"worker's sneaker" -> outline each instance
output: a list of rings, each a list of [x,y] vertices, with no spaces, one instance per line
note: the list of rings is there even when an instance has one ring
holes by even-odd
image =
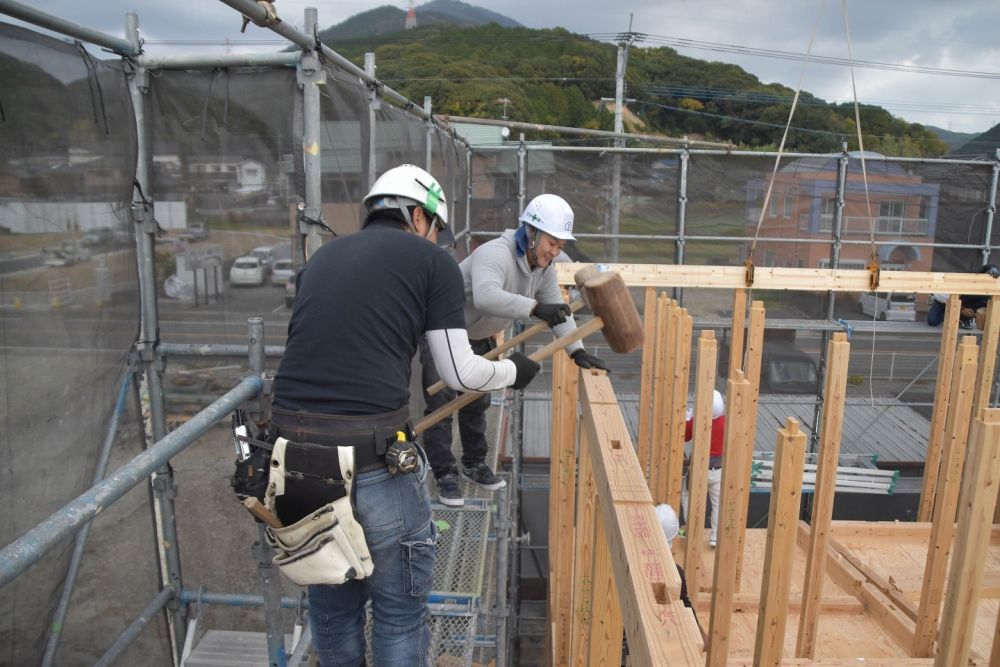
[[[715,548],[717,544],[716,536],[710,536],[709,541],[709,545],[711,548]]]
[[[459,487],[459,478],[457,472],[451,471],[436,479],[438,490],[438,499],[441,504],[453,507],[460,507],[464,505],[464,499]]]
[[[463,465],[462,470],[463,476],[482,487],[489,490],[495,490],[506,486],[506,481],[500,478],[484,463],[479,463],[469,467]]]

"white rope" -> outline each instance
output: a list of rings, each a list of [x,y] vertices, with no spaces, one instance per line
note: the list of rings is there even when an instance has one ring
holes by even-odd
[[[825,5],[825,0],[821,0],[820,9],[815,22],[805,56],[786,124],[775,161],[773,169],[761,208],[748,258],[752,259],[764,217],[770,201],[776,176],[793,117],[799,98],[805,71],[811,59],[811,52]]]

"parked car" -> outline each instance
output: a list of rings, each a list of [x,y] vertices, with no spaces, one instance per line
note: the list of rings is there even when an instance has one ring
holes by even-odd
[[[899,321],[915,321],[916,315],[916,301],[914,293],[885,293],[863,292],[859,298],[857,307],[860,313],[882,320]]]
[[[298,271],[296,274],[289,278],[285,286],[285,306],[290,309],[293,307],[295,298],[296,297],[297,287]]]
[[[288,259],[278,259],[273,262],[271,277],[271,286],[281,286],[286,285],[288,281],[294,278],[294,272],[292,260]]]
[[[84,245],[82,241],[73,239],[63,241],[60,246],[44,248],[43,252],[48,256],[43,265],[50,267],[56,267],[69,266],[81,262],[88,261],[91,255],[88,249]]]
[[[239,257],[235,259],[229,273],[229,280],[231,285],[246,285],[257,286],[265,284],[266,272],[259,258],[249,255],[247,256]]]
[[[190,222],[186,229],[179,234],[180,239],[190,242],[205,240],[209,237],[209,231],[207,226],[202,222]]]
[[[760,392],[766,394],[815,394],[818,389],[818,368],[814,358],[801,350],[790,340],[765,340],[761,358]],[[730,349],[727,341],[719,345],[719,363],[718,376],[723,382],[728,371]]]
[[[270,273],[275,259],[273,246],[261,246],[253,249],[249,254],[249,256],[257,257],[260,261],[266,273]]]
[[[113,245],[116,241],[115,231],[109,227],[100,227],[85,231],[82,240],[83,246],[102,246],[107,247]]]

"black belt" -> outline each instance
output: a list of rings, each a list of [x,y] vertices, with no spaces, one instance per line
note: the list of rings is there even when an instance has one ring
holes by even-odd
[[[402,431],[408,439],[412,439],[408,407],[391,412],[371,415],[335,415],[302,411],[295,411],[273,408],[271,422],[275,435],[297,442],[305,442],[328,446],[354,446],[355,470],[359,473],[385,467],[385,454],[389,445],[397,440],[397,432]]]
[[[709,463],[708,470],[714,470],[721,469],[722,465],[722,456],[711,456],[709,459]]]

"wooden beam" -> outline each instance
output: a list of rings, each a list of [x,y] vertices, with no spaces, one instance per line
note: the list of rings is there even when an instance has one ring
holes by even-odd
[[[800,617],[797,634],[796,657],[814,658],[820,601],[822,600],[827,549],[835,493],[836,473],[842,436],[850,346],[844,332],[833,333],[827,347],[827,369],[824,386],[824,402],[820,428],[819,456],[812,511],[810,541],[807,551],[806,570],[803,586],[804,609]]]
[[[1000,612],[997,616],[996,627],[994,633],[994,638],[990,658],[989,667],[1000,667]]]
[[[621,274],[627,286],[664,288],[677,287],[735,289],[745,288],[745,266],[638,264],[610,264],[606,267]],[[756,266],[752,289],[765,290],[860,292],[869,291],[871,273],[867,270],[776,267]],[[883,271],[880,275],[879,292],[914,292],[922,294],[942,293],[1000,295],[1000,282],[985,274],[902,271]],[[556,263],[559,284],[574,285],[574,273],[586,265],[578,263]]]
[[[668,457],[667,447],[662,446],[662,437],[666,412],[669,408],[669,381],[666,375],[667,367],[667,355],[668,327],[673,306],[671,301],[663,294],[659,294],[657,302],[656,337],[653,402],[653,411],[650,432],[651,454],[651,467],[648,479],[654,501],[659,503],[663,500],[658,491],[667,473]]]
[[[996,504],[1000,479],[1000,409],[983,409],[973,421],[968,460],[966,465],[958,517],[958,542],[955,546],[943,616],[948,621],[942,625],[935,665],[941,667],[966,664],[970,652],[981,591],[980,589],[989,545],[993,511]]]
[[[858,598],[852,595],[841,595],[831,596],[824,596],[820,612],[834,614],[860,614],[864,612],[864,607]],[[761,605],[760,595],[750,594],[736,594],[733,600],[733,611],[739,613],[758,613]],[[696,599],[692,597],[692,602],[698,611],[707,613],[710,611],[711,599],[711,594],[702,594]],[[798,613],[802,607],[802,596],[795,595],[788,598],[786,611]]]
[[[993,385],[997,352],[1000,341],[1000,297],[995,296],[990,299],[987,309],[976,379],[976,391],[974,402],[973,414],[978,415],[981,409],[988,407]]]
[[[858,658],[830,658],[814,661],[807,659],[785,659],[780,662],[781,667],[858,667],[862,665],[866,667],[932,667],[934,660],[925,658],[910,658],[888,657],[886,658],[866,658],[862,660]],[[754,665],[751,658],[732,658],[727,667],[753,667]],[[971,659],[966,667],[976,667],[985,664]]]
[[[619,665],[622,651],[623,624],[610,556],[602,511],[597,511],[594,517],[594,553],[592,618],[589,641],[590,651],[586,665]]]
[[[577,459],[576,449],[577,423],[578,370],[567,355],[555,355],[552,366],[552,412],[550,452],[550,477],[548,587],[548,629],[553,627],[557,630],[549,638],[554,664],[565,665],[568,660],[568,638],[570,630],[571,588],[573,581],[574,534],[574,512]]]
[[[838,520],[831,525],[831,532],[834,537],[845,538],[857,536],[864,537],[888,537],[894,539],[924,541],[929,538],[932,526],[928,523],[903,523],[895,521],[874,522],[860,521],[844,521]]]
[[[948,563],[951,552],[956,512],[962,472],[966,452],[975,386],[977,349],[974,336],[964,336],[957,350],[948,417],[945,432],[946,440],[939,472],[933,512],[933,522],[924,573],[912,652],[912,657],[932,657],[938,629],[940,612]]]
[[[755,443],[756,425],[764,336],[765,311],[762,301],[753,301],[751,305],[745,359],[743,365],[746,380],[750,383],[750,402],[748,410],[749,417],[746,422],[748,455],[744,463],[743,478],[749,481],[752,471],[752,460]],[[742,569],[746,530],[745,520],[738,528],[738,557],[736,565],[736,588],[739,589],[742,576]]]
[[[596,502],[595,482],[588,442],[590,435],[586,429],[582,429],[580,435],[579,478],[576,500],[576,517],[574,569],[571,609],[571,626],[569,635],[568,664],[575,666],[587,666],[589,659],[590,628],[593,621],[593,605],[594,518],[597,511]]]
[[[961,305],[957,294],[952,294],[946,306],[938,359],[938,369],[935,386],[934,402],[923,476],[921,495],[917,518],[918,522],[930,522],[932,517],[937,480],[944,440],[944,431],[947,418],[950,398],[951,380],[954,367],[954,357]]]
[[[593,465],[599,508],[603,515],[623,622],[633,665],[700,665],[701,649],[697,640],[693,614],[679,603],[680,578],[655,514],[649,489],[646,485],[620,408],[616,405],[590,403],[590,397],[601,385],[610,386],[607,375],[584,373],[581,384],[582,424],[588,433],[588,444]]]
[[[653,384],[653,378],[657,330],[656,323],[657,301],[655,289],[648,286],[645,291],[644,312],[643,310],[644,334],[642,350],[640,396],[639,405],[639,421],[637,439],[637,457],[644,473],[649,480],[650,460],[650,455]]]
[[[703,573],[703,565],[701,555],[704,545],[703,537],[706,506],[707,480],[711,441],[712,410],[717,364],[717,344],[713,330],[703,330],[698,341],[697,373],[691,457],[688,476],[689,494],[684,564],[688,587],[694,596],[700,589]]]
[[[761,586],[761,605],[758,621],[754,653],[756,665],[779,665],[783,656],[788,603],[798,516],[800,508],[802,481],[801,471],[804,462],[806,439],[795,419],[788,418],[784,427],[778,431],[775,455],[776,467],[768,517],[768,534],[765,549],[764,568]]]
[[[886,580],[863,562],[845,546],[832,537],[828,539],[829,548],[838,553],[854,567],[865,579],[879,590],[909,618],[915,621],[918,611],[916,604],[908,599],[902,591],[893,586],[891,582]]]
[[[688,394],[693,320],[685,308],[678,308],[676,315],[672,394],[671,417],[665,445],[670,449],[666,498],[666,502],[674,508],[680,508],[682,478],[684,465],[684,438],[686,418],[686,401]]]
[[[726,380],[732,378],[736,369],[743,369],[744,344],[745,336],[746,302],[747,297],[745,289],[735,289],[733,294],[732,323],[729,351],[729,359]]]
[[[748,476],[743,475],[745,459],[751,457],[746,437],[747,428],[746,423],[753,416],[749,413],[752,388],[739,370],[727,382],[726,431],[726,444],[723,456],[720,522],[714,563],[712,609],[709,628],[708,651],[706,663],[707,667],[723,667],[727,662],[731,635],[730,626],[735,595],[738,591],[736,579],[736,566],[738,559],[739,526],[746,523]]]
[[[660,470],[661,474],[653,491],[657,503],[667,503],[670,489],[671,471],[673,451],[669,437],[673,430],[675,395],[673,391],[675,374],[678,329],[681,308],[676,301],[670,299],[668,311],[664,356],[664,389],[661,413],[661,424],[657,426],[654,438],[658,443],[654,446],[663,452],[664,464]]]

